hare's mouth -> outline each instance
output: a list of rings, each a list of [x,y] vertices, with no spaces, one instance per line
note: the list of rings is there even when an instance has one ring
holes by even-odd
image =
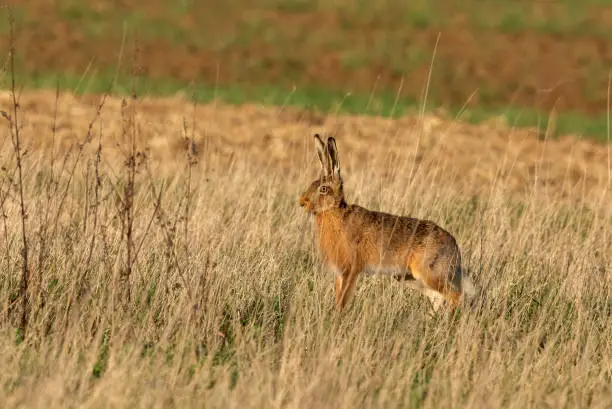
[[[302,207],[309,207],[309,202],[310,202],[306,197],[302,196],[299,199],[299,205]]]
[[[306,208],[305,209],[306,211],[311,214],[315,214],[315,212],[311,202],[308,198],[302,197],[300,197],[299,202],[300,207]]]

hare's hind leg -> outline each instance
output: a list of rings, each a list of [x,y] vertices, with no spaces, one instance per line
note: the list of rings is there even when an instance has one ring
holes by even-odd
[[[437,291],[433,290],[426,285],[424,283],[421,279],[413,279],[408,280],[407,279],[405,285],[419,292],[428,298],[432,305],[433,310],[436,311],[441,307],[445,300],[445,298]]]
[[[434,305],[434,309],[437,310],[443,303],[445,301],[453,308],[459,307],[460,293],[445,277],[437,277],[433,275],[435,273],[429,273],[423,280],[425,285],[427,288],[427,293],[426,293]]]
[[[456,308],[459,304],[460,298],[460,286],[456,285],[456,278],[449,275],[449,264],[435,257],[433,263],[428,263],[421,259],[411,265],[415,278],[422,280],[423,284],[426,288],[422,291],[431,301],[435,311],[446,301],[452,308]]]
[[[437,312],[444,303],[446,299],[440,292],[433,290],[429,288],[426,288],[423,292],[429,299],[432,305],[434,312]]]
[[[426,281],[426,285],[430,288],[435,291],[447,301],[447,302],[453,309],[458,307],[461,299],[461,295],[460,288],[457,288],[451,277],[443,276],[437,276],[433,275],[430,279]]]

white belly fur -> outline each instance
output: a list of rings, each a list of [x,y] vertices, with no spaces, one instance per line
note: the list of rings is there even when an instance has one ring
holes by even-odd
[[[397,266],[373,265],[367,265],[364,269],[364,273],[369,274],[379,274],[395,276],[399,276],[412,275],[411,270],[406,268],[402,268]]]
[[[374,265],[366,265],[362,272],[368,275],[372,275],[379,274],[393,276],[399,276],[403,277],[408,275],[412,277],[412,271],[408,268],[403,268],[396,266]],[[341,270],[336,267],[332,265],[329,269],[336,275],[341,275]]]
[[[406,285],[414,290],[418,291],[429,298],[435,311],[441,306],[444,301],[443,295],[427,287],[420,278],[412,277],[415,279],[403,281]],[[374,265],[367,265],[362,272],[370,275],[379,274],[404,277],[408,275],[412,276],[411,270],[407,268],[401,268],[396,266]],[[331,270],[336,276],[340,276],[342,273],[337,267],[332,265]]]

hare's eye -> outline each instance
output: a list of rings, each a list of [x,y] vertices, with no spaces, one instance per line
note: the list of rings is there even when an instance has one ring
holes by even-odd
[[[320,186],[319,189],[320,193],[325,194],[327,194],[329,190],[330,189],[326,186]]]

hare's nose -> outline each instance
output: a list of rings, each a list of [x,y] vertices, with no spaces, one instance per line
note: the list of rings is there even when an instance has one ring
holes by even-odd
[[[301,196],[299,200],[299,205],[303,207],[304,206],[307,204],[308,204],[308,199],[306,197],[302,196]]]

